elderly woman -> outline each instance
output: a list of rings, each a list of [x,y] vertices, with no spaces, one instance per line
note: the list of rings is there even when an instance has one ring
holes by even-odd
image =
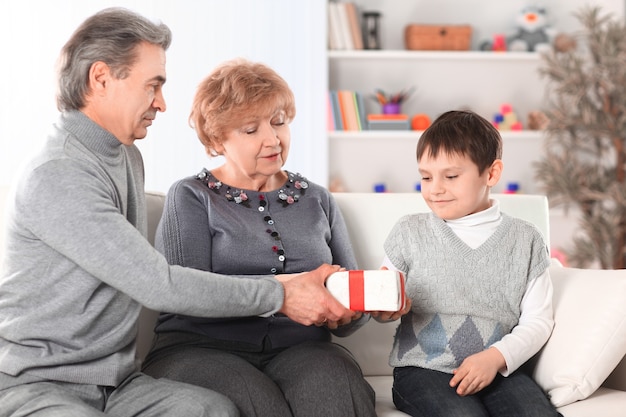
[[[299,174],[282,169],[289,152],[291,138],[289,125],[295,115],[294,96],[288,85],[276,72],[264,65],[239,59],[222,64],[200,83],[195,96],[190,121],[209,156],[223,156],[223,165],[176,182],[168,192],[165,209],[156,237],[157,247],[171,263],[234,276],[297,273],[314,269],[325,262],[355,270],[356,263],[342,215],[329,192]],[[369,318],[358,313],[348,322],[322,322],[314,326],[303,326],[282,315],[208,319],[165,313],[158,319],[154,345],[144,364],[144,372],[157,377],[165,377],[209,388],[227,395],[239,408],[242,416],[323,416],[328,417],[375,416],[373,392],[350,353],[344,348],[331,342],[331,332],[342,337],[354,331]]]

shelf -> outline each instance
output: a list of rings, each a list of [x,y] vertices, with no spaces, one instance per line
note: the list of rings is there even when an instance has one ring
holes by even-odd
[[[492,121],[504,104],[510,104],[518,119],[527,128],[529,113],[540,109],[546,100],[542,69],[545,54],[534,52],[499,52],[474,50],[454,51],[406,50],[399,35],[394,42],[390,41],[391,31],[385,35],[383,43],[389,49],[375,50],[328,50],[328,89],[358,91],[368,98],[377,88],[391,93],[413,87],[415,92],[402,104],[402,113],[409,115],[426,114],[432,121],[444,112],[455,109],[470,109]],[[420,178],[415,157],[415,149],[423,131],[393,131],[366,130],[362,131],[332,131],[327,133],[328,147],[329,177],[341,183],[346,190],[357,192],[371,192],[373,184],[385,183],[388,190],[395,192],[412,192]],[[533,164],[542,154],[546,142],[544,132],[531,130],[517,131],[502,131],[504,173],[494,192],[503,190],[508,182],[518,182],[521,192],[532,193],[537,189]],[[396,37],[399,28],[403,27],[414,6],[400,7],[393,2],[377,2],[377,6],[387,19],[392,12],[398,15],[393,31]],[[367,99],[364,104],[366,114],[378,113],[382,110],[376,100]],[[386,20],[386,27],[391,29],[391,21]],[[366,0],[357,2],[365,7]]]
[[[336,131],[328,133],[330,178],[340,180],[346,189],[353,192],[371,192],[373,184],[384,182],[388,189],[397,192],[412,192],[416,183],[420,180],[415,157],[415,149],[422,131]],[[532,164],[542,152],[544,144],[544,132],[532,130],[523,131],[502,131],[504,172],[499,184],[494,188],[494,192],[501,192],[508,182],[517,182],[524,193],[537,193]]]
[[[487,60],[510,61],[538,61],[541,57],[540,53],[532,52],[498,52],[476,51],[420,51],[398,50],[328,50],[328,59],[333,60],[342,59],[340,60],[352,59],[359,60],[378,59],[429,60],[435,59],[458,60]]]
[[[375,131],[368,130],[364,131],[332,131],[327,133],[330,140],[346,140],[350,139],[369,140],[389,139],[408,140],[408,139],[415,140],[421,136],[422,131]],[[501,131],[500,133],[504,141],[517,139],[530,140],[539,140],[543,139],[544,135],[542,131],[532,130],[523,130],[521,131]]]

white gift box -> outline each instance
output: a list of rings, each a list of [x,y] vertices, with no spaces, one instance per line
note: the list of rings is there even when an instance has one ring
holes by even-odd
[[[404,276],[400,271],[382,270],[350,270],[348,271],[341,271],[331,274],[326,281],[326,287],[333,296],[346,307],[354,311],[399,311],[405,303]]]

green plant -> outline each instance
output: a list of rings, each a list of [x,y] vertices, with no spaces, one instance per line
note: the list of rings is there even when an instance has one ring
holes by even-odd
[[[540,74],[548,80],[548,99],[545,155],[536,164],[536,176],[552,205],[562,205],[567,209],[572,206],[578,209],[579,227],[571,246],[563,249],[573,266],[584,267],[594,263],[605,269],[622,269],[626,267],[626,99],[626,28],[622,18],[618,19],[610,15],[602,15],[600,8],[586,6],[575,13],[582,26],[581,32],[575,36],[576,46],[563,52],[556,51],[542,55]]]

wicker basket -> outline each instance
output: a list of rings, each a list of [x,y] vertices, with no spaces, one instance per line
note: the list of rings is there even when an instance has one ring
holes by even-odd
[[[469,50],[472,32],[471,26],[467,25],[428,25],[408,24],[405,29],[405,41],[406,49],[411,50]]]

